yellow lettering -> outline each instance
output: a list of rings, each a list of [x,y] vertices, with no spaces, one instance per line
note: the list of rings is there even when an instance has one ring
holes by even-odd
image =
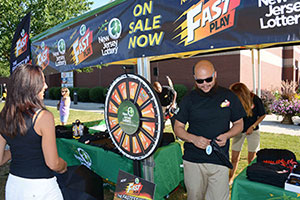
[[[151,30],[151,25],[149,28],[148,24],[149,26],[149,18],[146,18],[145,21],[145,25],[144,30],[147,31]]]
[[[144,15],[153,13],[152,12],[152,3],[153,5],[152,1],[149,2],[148,3],[146,2],[144,3],[144,7],[141,6],[143,5],[138,4],[134,7],[133,11],[133,15],[136,17],[138,17],[142,14]]]
[[[150,46],[159,45],[161,44],[163,36],[164,36],[164,32],[160,32],[159,36],[158,38],[158,33],[154,33],[153,37],[150,33],[149,36]],[[155,45],[154,43],[155,41]]]
[[[152,13],[152,1],[150,1],[148,5],[146,1],[144,4],[143,15],[144,15],[148,14],[146,12],[147,9],[149,15],[150,14]]]
[[[137,17],[141,15],[142,13],[143,8],[142,7],[140,4],[138,4],[134,7],[133,14],[136,18]]]
[[[135,22],[131,22],[129,25],[129,30],[130,28],[129,33],[129,34],[133,33],[134,23]]]
[[[150,46],[160,45],[162,41],[164,36],[164,32],[161,31],[160,33],[156,33],[152,34],[136,36],[130,38],[129,40],[128,49],[139,47],[147,47],[150,43]]]
[[[136,48],[136,36],[132,37],[134,38],[130,37],[128,47],[128,49],[135,48]]]
[[[152,27],[153,29],[157,29],[161,27],[160,25],[160,21],[161,15],[157,15],[153,17],[153,23]]]
[[[136,24],[134,29],[133,32],[136,32],[138,30],[143,31],[143,23],[141,19],[139,19]]]
[[[142,35],[138,37],[137,44],[139,47],[144,47],[148,45],[148,39],[146,35]]]

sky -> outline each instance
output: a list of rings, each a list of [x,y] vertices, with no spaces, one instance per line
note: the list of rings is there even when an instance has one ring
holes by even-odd
[[[101,7],[107,4],[108,3],[112,2],[112,0],[90,0],[91,2],[95,2],[94,3],[91,8],[91,10],[95,9],[96,8]]]

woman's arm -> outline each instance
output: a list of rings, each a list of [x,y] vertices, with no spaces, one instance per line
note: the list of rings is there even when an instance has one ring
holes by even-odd
[[[266,116],[266,114],[265,114],[261,116],[260,116],[254,124],[253,124],[247,129],[246,134],[247,135],[248,135],[252,134],[253,130],[261,123]]]
[[[64,173],[67,169],[67,163],[61,158],[58,155],[56,143],[55,130],[55,126],[53,114],[51,112],[43,110],[38,117],[35,124],[34,128],[38,134],[42,136],[42,148],[46,164],[50,169],[59,173]]]
[[[266,114],[264,114],[264,115],[259,117],[258,120],[252,125],[258,126],[263,120],[266,116]]]
[[[10,160],[11,158],[11,154],[10,150],[5,150],[6,142],[6,141],[0,134],[0,166],[4,164]]]
[[[232,127],[228,130],[230,131],[224,132],[226,133],[220,134],[217,138],[216,144],[217,143],[220,147],[225,146],[226,143],[228,139],[232,138],[233,137],[242,132],[244,123],[243,120],[243,118],[239,118],[241,119],[234,121],[236,122],[232,122]]]

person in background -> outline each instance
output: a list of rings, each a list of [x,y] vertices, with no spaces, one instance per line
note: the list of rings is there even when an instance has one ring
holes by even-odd
[[[65,87],[64,86],[61,90],[61,94],[62,96],[60,101],[59,104],[60,120],[62,125],[66,125],[69,115],[70,106],[71,102],[70,93],[69,89]]]
[[[242,106],[238,98],[228,89],[222,87],[217,84],[217,73],[212,63],[207,60],[201,60],[194,66],[193,70],[195,85],[195,90],[192,90],[189,94],[184,97],[179,106],[179,111],[176,116],[175,127],[175,134],[180,138],[185,141],[184,146],[183,164],[184,166],[184,180],[187,190],[188,200],[229,200],[229,188],[228,179],[229,171],[224,162],[212,148],[211,143],[212,141],[217,144],[228,160],[229,158],[229,139],[242,131],[243,126],[243,122],[242,118],[246,115]],[[188,130],[184,128],[188,122]]]
[[[238,163],[240,158],[240,154],[245,138],[247,138],[248,144],[248,165],[253,161],[260,146],[260,138],[259,125],[262,121],[265,118],[266,114],[262,100],[256,95],[249,90],[245,84],[237,82],[231,85],[229,89],[237,95],[241,102],[245,111],[246,111],[247,116],[243,118],[244,126],[243,131],[237,135],[232,139],[232,145],[231,150],[232,148],[231,161],[234,169],[230,170],[229,179],[229,184],[233,184],[234,175],[238,166]]]
[[[153,87],[157,94],[161,104],[163,113],[164,113],[164,118],[165,120],[169,119],[171,120],[172,128],[173,130],[175,120],[174,115],[177,111],[177,103],[176,105],[177,92],[174,90],[172,81],[171,80],[169,76],[166,76],[169,86],[161,86],[161,84],[157,81],[156,81],[153,83]]]
[[[43,102],[44,97],[44,93],[47,88],[42,70],[39,66],[35,66],[30,64],[26,64],[18,67],[14,70],[9,80],[7,98],[4,106],[0,114],[0,164],[2,165],[11,159],[10,168],[10,172],[6,183],[5,194],[5,200],[12,200],[36,199],[41,200],[62,200],[63,197],[53,172],[64,173],[67,169],[67,164],[63,159],[58,156],[56,143],[54,119],[53,114],[46,109]],[[6,143],[10,146],[10,150],[5,150]]]

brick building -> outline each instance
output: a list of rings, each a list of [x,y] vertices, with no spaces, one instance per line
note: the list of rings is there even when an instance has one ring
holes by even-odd
[[[180,59],[173,59],[151,62],[151,82],[158,80],[163,84],[167,84],[166,75],[170,76],[174,83],[175,84],[184,84],[188,89],[192,89],[193,85],[192,67],[198,60],[207,59],[214,63],[218,77],[218,83],[223,86],[226,87],[235,82],[243,82],[253,91],[253,77],[252,54],[251,50],[238,50],[236,51],[232,51],[196,56],[196,57]],[[265,89],[270,90],[279,88],[282,80],[291,80],[299,82],[300,72],[299,68],[300,52],[300,46],[288,46],[286,47],[279,47],[260,50],[261,70],[261,89]],[[98,86],[108,87],[115,78],[124,72],[123,66],[117,65],[113,65],[108,67],[104,67],[100,69],[95,68],[92,73],[82,73],[74,72],[73,79],[74,87],[86,87],[90,88]],[[60,74],[55,74],[53,75],[47,75],[46,80],[49,87],[60,86],[61,82]],[[254,50],[254,56],[256,89],[258,85],[258,55],[257,50]],[[136,66],[130,66],[131,68],[126,71],[128,72],[136,72]],[[6,82],[6,79],[0,79],[0,83]]]

